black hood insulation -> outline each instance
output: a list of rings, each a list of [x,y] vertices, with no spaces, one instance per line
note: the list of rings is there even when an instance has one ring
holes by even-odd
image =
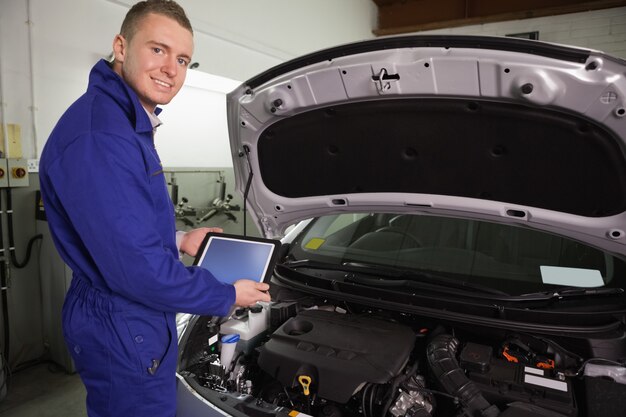
[[[433,194],[475,198],[524,205],[591,217],[611,216],[626,211],[626,160],[619,140],[612,132],[579,116],[548,108],[539,108],[504,102],[451,99],[420,99],[414,98],[358,102],[313,110],[275,122],[261,134],[258,143],[260,173],[265,184],[273,193],[290,198],[314,196],[388,192]]]

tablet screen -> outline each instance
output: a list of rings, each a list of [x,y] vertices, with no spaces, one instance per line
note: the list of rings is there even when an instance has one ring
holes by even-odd
[[[269,278],[273,269],[277,255],[279,242],[274,240],[208,233],[199,251],[194,264],[209,270],[220,282],[231,284],[240,279],[249,279],[261,282]]]

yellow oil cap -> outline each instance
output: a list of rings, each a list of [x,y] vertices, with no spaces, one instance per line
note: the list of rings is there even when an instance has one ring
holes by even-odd
[[[302,375],[298,377],[298,381],[301,385],[302,386],[304,395],[307,396],[310,394],[309,388],[312,381],[311,377],[306,375]]]

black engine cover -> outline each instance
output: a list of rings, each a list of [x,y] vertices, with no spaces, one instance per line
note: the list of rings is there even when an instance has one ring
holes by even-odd
[[[373,318],[316,310],[309,310],[300,313],[286,322],[272,334],[271,338],[260,350],[259,367],[288,387],[299,387],[298,377],[304,375],[312,377],[311,390],[319,396],[339,403],[345,403],[366,383],[386,383],[393,377],[399,374],[406,365],[415,341],[415,334],[410,327]]]

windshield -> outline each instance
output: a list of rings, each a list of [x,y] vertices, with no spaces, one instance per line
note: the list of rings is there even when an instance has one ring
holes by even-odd
[[[500,290],[508,294],[515,295],[567,286],[586,288],[607,287],[623,287],[626,264],[620,259],[602,251],[572,240],[551,234],[511,225],[472,220],[423,215],[380,213],[352,213],[319,217],[313,220],[293,243],[289,254],[292,261],[306,260],[335,265],[361,264],[398,268],[404,271],[436,274],[440,276]]]

